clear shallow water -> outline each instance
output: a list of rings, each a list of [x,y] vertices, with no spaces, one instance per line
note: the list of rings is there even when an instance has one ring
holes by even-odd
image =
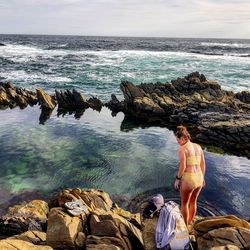
[[[236,91],[246,90],[250,88],[250,40],[173,39],[163,38],[127,38],[60,36],[48,36],[0,35],[0,41],[8,46],[0,46],[0,77],[13,81],[18,85],[34,90],[38,86],[52,93],[55,89],[76,88],[81,90],[88,95],[95,95],[104,100],[110,100],[110,93],[115,93],[118,97],[123,98],[119,86],[121,80],[129,80],[137,84],[143,82],[170,81],[178,77],[182,77],[194,71],[199,71],[206,75],[208,79],[217,80],[225,89]]]
[[[144,129],[139,128],[125,132],[120,130],[121,123],[124,117],[123,113],[118,113],[117,117],[112,117],[110,111],[104,107],[100,113],[87,108],[81,119],[75,120],[72,114],[57,118],[55,110],[51,118],[43,125],[39,125],[40,108],[36,107],[29,107],[23,110],[17,109],[0,111],[0,142],[1,146],[0,157],[0,184],[1,188],[0,203],[2,208],[7,204],[33,197],[38,197],[37,193],[49,194],[67,187],[100,188],[121,199],[132,199],[132,207],[136,207],[151,195],[160,192],[168,199],[178,200],[179,196],[178,192],[173,189],[173,183],[178,167],[178,146],[172,132],[165,128],[153,127]],[[250,175],[249,171],[250,161],[245,158],[227,155],[218,155],[206,151],[205,156],[207,165],[206,180],[206,187],[201,194],[199,208],[221,213],[233,213],[250,218],[250,194],[249,185]]]

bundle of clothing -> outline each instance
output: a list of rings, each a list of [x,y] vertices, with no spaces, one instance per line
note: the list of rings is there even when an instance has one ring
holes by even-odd
[[[160,194],[155,195],[157,196],[152,197],[149,201],[148,205],[143,212],[143,216],[147,218],[153,218],[154,214],[159,213],[159,216],[156,228],[155,237],[156,245],[157,249],[164,250],[180,250],[182,249],[187,250],[191,250],[192,246],[190,242],[189,233],[183,218],[178,204],[173,201],[164,202],[164,197]]]

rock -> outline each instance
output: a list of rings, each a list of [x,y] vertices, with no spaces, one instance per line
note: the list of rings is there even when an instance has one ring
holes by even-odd
[[[147,250],[156,250],[155,235],[156,228],[158,220],[158,218],[157,216],[153,216],[155,217],[149,219],[145,218],[143,218],[142,223],[142,232],[144,244],[144,249]]]
[[[5,44],[1,43],[0,42],[0,46],[7,46]]]
[[[13,235],[17,234],[30,230],[35,230],[42,231],[46,225],[47,219],[48,210],[48,206],[46,202],[41,200],[34,200],[28,203],[11,207],[6,215],[0,218],[0,231],[2,235],[10,236]]]
[[[31,91],[21,89],[14,86],[13,82],[9,81],[11,82],[4,83],[0,83],[0,107],[1,105],[6,106],[10,106],[8,107],[13,108],[17,106],[17,104],[20,108],[24,108],[28,106],[28,105],[32,105],[31,106],[37,103],[37,99],[36,94]]]
[[[35,231],[28,231],[24,233],[21,233],[23,234],[13,236],[8,238],[9,239],[18,239],[24,241],[29,242],[36,245],[46,245],[46,234],[45,232]]]
[[[65,202],[68,202],[73,200],[82,199],[87,206],[89,210],[89,211],[93,211],[98,208],[100,209],[100,208],[104,210],[104,211],[108,211],[112,208],[113,203],[109,195],[103,191],[102,190],[92,189],[80,189],[76,188],[74,189],[67,189],[57,195],[50,203],[50,207],[58,207],[56,206],[64,207]]]
[[[6,239],[4,240],[0,240],[0,249],[7,250],[52,250],[54,249],[48,246],[43,246],[35,245],[29,242],[23,240],[15,239]]]
[[[118,239],[114,237],[101,237],[90,235],[87,237],[86,244],[86,250],[103,250],[101,249],[110,250],[120,250],[127,249],[129,248],[124,248],[124,246],[120,239]]]
[[[56,94],[56,98],[58,102],[58,105],[60,109],[64,109],[68,110],[75,109],[85,109],[89,107],[89,104],[84,95],[78,92],[77,92],[74,88],[72,92],[69,90],[64,91],[60,91],[60,92],[56,90],[55,92]]]
[[[230,249],[235,249],[231,247],[232,246],[238,247],[240,249],[247,249],[250,245],[250,223],[233,215],[227,216],[209,217],[196,221],[194,225],[195,235],[198,245],[198,249],[211,249],[214,247],[219,247],[223,246],[225,247],[230,245]]]
[[[48,220],[47,237],[47,244],[52,247],[58,249],[75,249],[75,245],[76,243],[80,244],[84,244],[81,241],[82,236],[79,236],[79,233],[83,231],[83,223],[80,217],[73,217],[66,213],[63,209],[64,208],[52,208],[49,214]]]
[[[24,240],[14,239],[5,239],[0,241],[0,249],[10,250],[14,250],[18,249],[23,250],[23,249],[28,250],[52,250],[54,249],[49,246],[43,245],[36,245],[31,243]]]
[[[103,105],[101,101],[97,98],[96,97],[93,97],[89,98],[88,102],[91,108],[98,111],[101,111]]]
[[[236,93],[235,97],[241,101],[245,103],[250,104],[250,91],[241,91],[243,92]]]
[[[10,103],[10,101],[8,96],[4,89],[0,89],[0,105],[4,105],[3,106],[11,104]]]
[[[51,96],[46,93],[45,92],[45,91],[39,88],[36,89],[36,90],[38,101],[42,108],[49,109],[49,110],[53,110],[55,107],[57,103],[56,102]]]
[[[86,235],[82,232],[78,232],[77,236],[75,240],[75,243],[78,248],[83,248],[85,245],[86,239]]]
[[[243,129],[249,127],[250,103],[250,91],[245,91],[235,94],[230,91],[223,90],[219,84],[215,81],[206,80],[206,77],[198,72],[194,72],[183,78],[179,78],[168,83],[164,84],[158,82],[154,84],[150,83],[145,83],[137,85],[127,81],[122,81],[120,86],[124,96],[124,100],[120,102],[113,95],[110,101],[106,104],[113,112],[117,112],[121,111],[125,113],[125,120],[143,121],[145,123],[154,125],[156,124],[170,128],[176,127],[177,125],[182,124],[192,128],[191,136],[193,136],[194,142],[205,142],[210,145],[218,142],[218,137],[210,137],[206,135],[210,132],[215,133],[218,128],[222,128],[218,133],[222,132],[230,136],[230,143],[228,144],[226,140],[220,140],[219,146],[229,152],[236,147],[238,149],[234,154],[250,157],[249,143],[245,143],[241,138],[250,138],[250,133],[242,133]],[[212,126],[206,126],[206,131],[203,125],[210,123]],[[220,123],[223,116],[224,124]]]
[[[114,116],[119,112],[124,110],[124,102],[120,102],[114,94],[111,94],[111,100],[107,103],[105,103],[105,106],[112,110],[112,115]]]
[[[91,245],[95,242],[95,244],[106,244],[105,240],[108,238],[110,240],[109,244],[113,245],[119,248],[126,249],[143,249],[143,243],[141,230],[139,229],[126,219],[112,211],[95,210],[95,211],[91,213],[90,225],[90,229],[91,235],[97,237],[95,241],[93,237],[90,243],[89,240],[89,235],[86,243],[87,249],[89,244]]]

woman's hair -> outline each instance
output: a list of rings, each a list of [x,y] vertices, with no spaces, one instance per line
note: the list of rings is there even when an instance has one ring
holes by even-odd
[[[176,137],[179,138],[183,137],[185,140],[190,140],[191,138],[191,137],[185,126],[184,126],[181,125],[177,127],[177,130],[175,134]]]

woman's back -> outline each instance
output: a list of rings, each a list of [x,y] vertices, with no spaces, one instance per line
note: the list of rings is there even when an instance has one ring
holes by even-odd
[[[190,141],[188,142],[182,147],[185,147],[186,165],[185,173],[186,172],[200,172],[201,170],[200,166],[201,164],[202,150],[200,146],[200,145],[193,143]]]

